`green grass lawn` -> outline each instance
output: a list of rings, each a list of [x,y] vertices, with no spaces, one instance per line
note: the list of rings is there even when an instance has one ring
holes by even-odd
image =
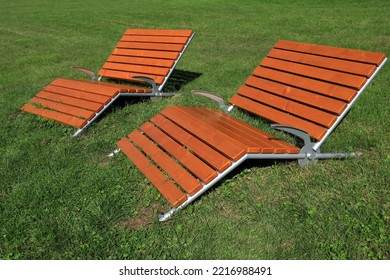
[[[158,192],[122,153],[110,160],[106,155],[115,148],[118,140],[167,106],[175,104],[216,107],[215,103],[202,97],[188,94],[191,89],[208,90],[228,99],[279,39],[290,40],[390,53],[390,1],[274,1],[206,0],[140,1],[120,0],[0,1],[0,259],[388,259],[390,255],[390,208],[389,193],[390,171],[390,65],[386,65],[323,147],[326,152],[355,151],[364,153],[359,158],[342,161],[336,160],[324,161],[303,170],[294,162],[272,162],[250,161],[168,222],[157,223],[157,213],[167,206]],[[154,28],[193,29],[196,34],[174,73],[179,78],[167,84],[166,90],[178,90],[183,94],[178,97],[160,99],[154,102],[143,100],[128,102],[122,99],[79,137],[69,138],[74,129],[21,111],[20,107],[56,77],[75,78],[84,76],[71,70],[70,66],[81,66],[99,70],[126,28]],[[268,124],[236,109],[232,115],[269,132]],[[183,80],[178,76],[189,76]]]

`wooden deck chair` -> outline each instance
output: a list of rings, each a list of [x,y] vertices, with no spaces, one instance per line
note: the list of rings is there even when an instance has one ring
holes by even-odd
[[[53,81],[22,107],[22,110],[75,127],[79,129],[71,136],[76,136],[86,128],[114,102],[119,96],[147,96],[151,97],[172,95],[172,93],[163,93],[162,89],[194,35],[192,30],[165,30],[127,29],[123,36],[97,75],[91,70],[80,67],[73,67],[91,76],[91,80],[77,80],[60,78]],[[102,77],[140,83],[140,87],[127,85],[102,82]],[[149,83],[152,88],[145,87],[145,83]]]
[[[280,40],[269,53],[230,100],[229,111],[235,106],[274,122],[273,128],[293,134],[303,140],[303,147],[298,147],[277,138],[243,122],[221,111],[205,108],[178,106],[168,107],[117,143],[119,149],[114,152],[122,151],[157,188],[174,208],[159,216],[159,221],[165,221],[176,211],[188,205],[247,159],[297,159],[302,167],[319,159],[332,158],[342,158],[358,155],[354,153],[321,153],[320,148],[329,135],[333,131],[387,60],[385,54]],[[211,96],[216,99],[225,107],[221,98]],[[209,95],[198,90],[198,94]]]

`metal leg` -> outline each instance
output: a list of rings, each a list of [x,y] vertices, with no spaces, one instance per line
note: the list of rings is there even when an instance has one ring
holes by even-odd
[[[77,136],[83,131],[86,126],[85,125],[82,129],[78,129],[75,133],[71,135],[72,138]]]
[[[171,218],[171,217],[175,212],[179,210],[178,208],[173,208],[171,209],[165,213],[164,214],[160,214],[158,215],[158,219],[160,222],[164,222]]]
[[[109,157],[113,157],[118,154],[121,150],[118,148],[114,150],[109,154],[107,156]]]
[[[298,159],[298,162],[301,167],[304,167],[310,164],[313,164],[317,163],[318,159],[343,159],[353,157],[357,157],[363,154],[358,152],[356,153],[321,153],[317,151],[317,152],[313,150],[313,152],[302,159]]]
[[[312,142],[308,133],[302,130],[298,129],[294,127],[276,124],[272,124],[271,127],[280,130],[290,133],[300,138],[304,141],[304,145],[299,153],[304,157],[298,158],[298,162],[301,167],[304,167],[310,164],[314,164],[320,159],[342,158],[355,157],[360,156],[362,153],[321,153],[319,147],[316,148],[316,143]]]

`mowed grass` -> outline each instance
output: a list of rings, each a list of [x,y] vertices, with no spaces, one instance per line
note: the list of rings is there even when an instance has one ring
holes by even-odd
[[[188,94],[191,89],[210,90],[228,100],[278,39],[283,39],[390,53],[390,1],[206,1],[131,1],[127,0],[109,1],[8,1],[0,0],[0,258],[5,259],[388,259],[389,255],[390,109],[390,66],[386,65],[323,147],[326,152],[355,151],[364,153],[361,157],[347,160],[328,160],[302,170],[295,162],[249,161],[193,204],[164,224],[157,222],[157,213],[168,206],[155,188],[122,153],[110,160],[106,155],[114,149],[117,141],[167,106],[177,104],[218,108],[216,104],[205,98]],[[84,76],[69,69],[77,65],[99,70],[126,28],[155,28],[192,29],[197,33],[177,67],[176,76],[188,76],[167,84],[166,90],[177,90],[183,94],[179,97],[159,99],[153,102],[146,100],[120,101],[77,139],[68,137],[75,129],[21,111],[20,107],[56,77],[77,78]],[[232,115],[269,132],[268,123],[235,109]]]

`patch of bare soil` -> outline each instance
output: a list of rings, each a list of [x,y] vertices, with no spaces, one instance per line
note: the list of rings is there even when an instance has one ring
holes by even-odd
[[[138,229],[150,226],[157,221],[157,213],[162,212],[158,210],[162,209],[160,204],[156,202],[151,205],[150,206],[139,209],[139,214],[135,217],[123,222],[120,227],[120,229],[130,228],[133,229]]]

